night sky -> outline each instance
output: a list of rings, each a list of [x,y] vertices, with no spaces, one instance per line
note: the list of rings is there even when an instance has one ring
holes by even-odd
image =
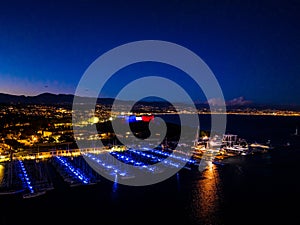
[[[203,59],[213,72],[218,80],[227,101],[240,97],[256,103],[283,104],[300,104],[300,5],[300,1],[255,1],[199,0],[191,1],[118,1],[114,0],[106,1],[10,1],[0,1],[0,92],[21,95],[36,95],[44,92],[73,94],[80,79],[90,64],[101,55],[110,49],[129,42],[141,40],[162,40],[176,43],[190,49]],[[144,65],[134,65],[123,70],[116,74],[102,91],[104,97],[114,97],[123,85],[143,75],[162,74],[176,81],[185,88],[189,89],[189,93],[195,101],[206,101],[202,93],[182,72],[168,66],[155,63],[144,63]]]

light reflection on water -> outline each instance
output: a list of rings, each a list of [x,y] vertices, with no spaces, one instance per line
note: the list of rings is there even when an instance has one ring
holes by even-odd
[[[4,177],[4,171],[5,167],[4,166],[0,164],[0,184],[1,184]]]
[[[215,165],[210,162],[206,170],[202,172],[200,179],[195,182],[195,186],[192,192],[192,201],[191,210],[193,210],[193,220],[198,222],[202,224],[220,224],[221,219],[220,216],[220,201],[221,191],[219,186],[220,184],[220,179],[218,171]]]

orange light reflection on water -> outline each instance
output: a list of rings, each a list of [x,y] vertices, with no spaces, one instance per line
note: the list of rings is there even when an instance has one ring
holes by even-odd
[[[1,184],[4,177],[4,166],[0,164],[0,184]]]
[[[220,184],[220,179],[218,171],[215,166],[212,162],[208,162],[207,168],[202,173],[201,177],[196,184],[196,188],[194,189],[193,198],[193,204],[192,208],[195,210],[193,214],[195,218],[193,219],[205,224],[214,224],[218,222],[220,218],[219,217],[219,212],[220,206],[219,202],[220,191],[218,187]]]

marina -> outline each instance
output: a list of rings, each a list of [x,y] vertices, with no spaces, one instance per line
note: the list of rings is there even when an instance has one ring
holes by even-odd
[[[183,164],[183,169],[190,170],[198,169],[201,160],[212,163],[217,166],[223,166],[227,164],[221,161],[229,157],[243,155],[248,155],[260,152],[266,152],[272,148],[267,145],[260,145],[256,143],[249,145],[245,140],[237,138],[237,135],[223,135],[223,137],[215,136],[211,139],[207,137],[203,137],[194,142],[192,146],[184,145],[192,150],[189,156],[184,149],[180,148],[178,150],[159,146],[155,148],[144,147],[140,149],[113,146],[109,149],[92,149],[83,151],[79,154],[70,154],[70,151],[65,151],[65,154],[50,153],[51,157],[28,159],[13,159],[1,163],[1,173],[0,194],[15,194],[22,193],[23,199],[41,196],[54,189],[53,178],[49,170],[50,167],[56,171],[66,185],[71,188],[76,186],[89,185],[101,183],[102,177],[93,168],[97,167],[104,173],[117,176],[121,179],[131,179],[140,174],[132,174],[125,165],[130,165],[140,169],[141,174],[146,173],[156,174],[163,173],[165,169],[172,168],[181,168]],[[155,166],[158,162],[161,166]]]
[[[295,196],[299,196],[299,184],[297,180],[300,140],[298,136],[294,135],[295,125],[299,123],[299,118],[274,118],[268,123],[256,122],[260,117],[252,117],[248,124],[243,117],[235,117],[234,123],[229,123],[227,136],[220,135],[216,136],[207,134],[202,132],[190,142],[184,141],[177,146],[173,139],[168,137],[167,141],[155,148],[149,145],[131,145],[127,147],[116,144],[106,148],[75,149],[64,146],[60,149],[51,148],[48,152],[39,150],[36,155],[24,156],[20,154],[13,154],[11,158],[0,163],[1,203],[3,224],[17,224],[25,221],[30,223],[31,219],[30,215],[39,216],[57,224],[57,216],[48,216],[64,212],[80,212],[80,216],[75,216],[70,213],[65,214],[61,220],[67,224],[75,223],[81,220],[85,223],[93,223],[95,215],[107,220],[114,218],[113,222],[139,224],[147,217],[154,225],[158,220],[168,224],[222,224],[226,225],[255,224],[285,224],[288,218],[294,221],[296,209],[290,203],[297,203]],[[126,164],[136,167],[141,174],[159,176],[166,171],[184,163],[186,165],[170,178],[156,184],[139,187],[127,186],[101,176],[93,170],[91,166],[101,169],[101,174],[111,174],[119,179],[135,179],[138,174],[133,174],[127,169]],[[242,154],[238,151],[225,150],[225,146],[244,145],[250,149],[246,154]],[[52,185],[53,189],[44,191],[40,185],[38,169],[47,178],[45,187]],[[22,170],[20,160],[22,162],[31,186],[35,193],[31,193],[27,182],[19,175]],[[202,171],[198,171],[202,158],[206,163],[207,168]],[[253,209],[252,205],[255,205],[255,216],[248,216]],[[287,129],[280,129],[284,123],[290,123]],[[276,216],[267,212],[267,208],[272,209]],[[263,146],[270,146],[266,149],[258,148]],[[288,147],[284,146],[287,142],[291,143]],[[232,126],[238,124],[237,130]],[[16,217],[16,213],[23,216]],[[85,215],[94,215],[90,218]]]

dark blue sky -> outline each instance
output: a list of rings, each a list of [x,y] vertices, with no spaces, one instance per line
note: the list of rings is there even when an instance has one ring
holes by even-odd
[[[153,39],[173,42],[188,48],[200,56],[210,68],[218,79],[226,101],[243,95],[247,99],[258,103],[295,104],[300,105],[300,29],[299,25],[300,17],[300,1],[228,1],[224,0],[216,1],[211,0],[179,1],[102,1],[1,1],[0,6],[0,92],[15,94],[34,95],[45,92],[60,93],[74,93],[79,80],[89,65],[103,53],[119,45],[132,41]],[[170,78],[179,76],[177,72],[159,65],[150,66],[146,65],[123,71],[129,76],[120,76],[112,86],[103,90],[105,96],[113,97],[122,85],[126,85],[127,79],[134,79],[142,70],[146,75],[160,70],[160,74],[166,72]],[[188,91],[196,101],[204,101],[201,91],[191,84]],[[190,81],[186,78],[180,78],[179,83],[184,86]]]

